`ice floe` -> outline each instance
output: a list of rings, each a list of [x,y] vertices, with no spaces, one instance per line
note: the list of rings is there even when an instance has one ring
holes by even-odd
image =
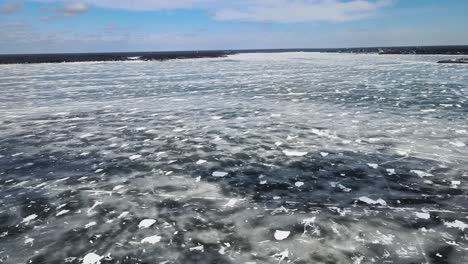
[[[215,170],[212,174],[213,177],[221,177],[219,178],[225,177],[229,174],[228,172],[216,171]]]
[[[297,151],[293,151],[283,150],[283,152],[286,156],[295,157],[300,157],[304,156],[308,154],[308,152]]]
[[[103,257],[98,255],[94,253],[88,253],[83,259],[82,264],[101,264],[101,259],[102,261]]]
[[[444,222],[444,225],[450,228],[457,228],[461,230],[462,231],[463,231],[468,228],[468,224],[465,223],[461,221],[457,220],[456,220],[452,222]]]
[[[298,181],[299,182],[295,182],[295,186],[297,187],[301,187],[304,186],[304,182]]]
[[[289,231],[276,230],[274,234],[274,238],[279,241],[284,240],[289,237],[289,236],[291,232]]]
[[[143,243],[155,244],[161,241],[162,237],[160,236],[155,235],[153,236],[147,237],[141,240],[141,243],[145,244]]]
[[[387,205],[387,204],[384,200],[380,198],[376,200],[374,200],[368,197],[362,196],[364,197],[359,197],[358,200],[367,204],[374,205],[388,206]]]
[[[133,155],[128,158],[133,161],[138,159],[142,157],[142,155],[141,155],[135,154],[137,155]]]
[[[138,225],[138,226],[140,229],[152,227],[151,226],[156,223],[156,220],[152,219],[145,219],[141,221]]]
[[[417,218],[424,219],[430,219],[430,214],[426,212],[416,212],[415,214]]]
[[[197,161],[196,164],[199,165],[203,164],[207,162],[206,160],[201,159]]]
[[[29,222],[30,222],[36,219],[39,216],[36,214],[32,214],[28,216],[23,219],[22,223],[29,224]]]
[[[420,170],[411,170],[409,171],[415,174],[419,177],[421,178],[426,177],[431,177],[435,176],[431,174]]]

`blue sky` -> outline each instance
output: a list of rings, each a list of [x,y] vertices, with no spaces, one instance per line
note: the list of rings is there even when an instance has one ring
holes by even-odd
[[[468,1],[464,0],[239,0],[235,1],[213,0],[85,0],[81,1],[51,0],[19,1],[0,0],[0,53],[99,52],[227,49],[284,48],[314,48],[409,45],[457,45],[468,44]]]

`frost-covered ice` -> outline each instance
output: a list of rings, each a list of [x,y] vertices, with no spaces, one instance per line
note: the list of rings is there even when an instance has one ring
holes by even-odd
[[[467,201],[468,155],[468,68],[464,65],[433,63],[447,56],[436,56],[293,53],[241,54],[225,58],[155,62],[123,62],[11,65],[0,65],[0,150],[0,263],[102,263],[339,263],[466,263],[468,256],[468,205]]]

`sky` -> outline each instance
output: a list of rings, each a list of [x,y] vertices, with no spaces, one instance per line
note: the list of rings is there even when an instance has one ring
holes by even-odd
[[[108,52],[249,49],[304,48],[328,48],[394,46],[450,45],[468,45],[468,0],[462,0],[81,0],[77,1],[59,0],[0,0],[0,54],[27,53]]]

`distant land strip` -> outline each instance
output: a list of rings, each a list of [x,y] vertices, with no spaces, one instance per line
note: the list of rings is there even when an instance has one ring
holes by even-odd
[[[162,61],[178,59],[216,58],[241,53],[269,53],[292,52],[318,52],[341,53],[354,53],[359,54],[363,53],[394,54],[431,55],[468,55],[468,45],[466,46],[441,46],[385,47],[344,48],[316,49],[262,49],[240,50],[225,50],[203,51],[181,51],[159,52],[131,52],[109,53],[74,53],[52,54],[16,54],[0,55],[0,64],[19,64],[42,63],[84,62],[128,61]],[[466,59],[462,58],[458,60],[450,60],[442,61],[442,63],[465,63]]]

